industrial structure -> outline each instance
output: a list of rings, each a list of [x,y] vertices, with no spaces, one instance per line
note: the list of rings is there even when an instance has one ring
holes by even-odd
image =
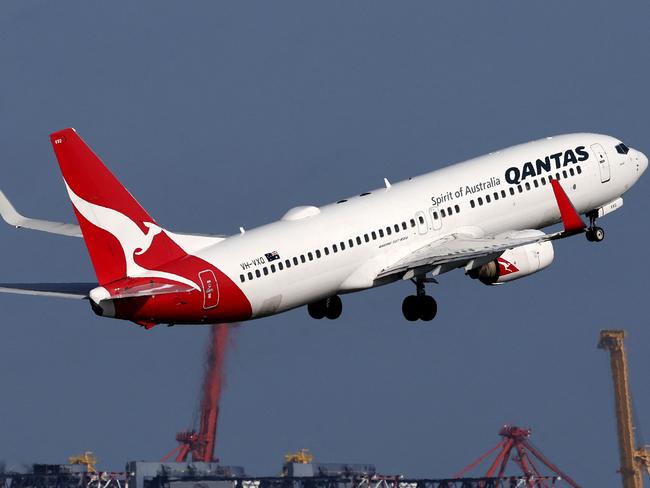
[[[600,334],[598,347],[610,351],[610,362],[614,388],[615,406],[619,447],[620,465],[620,472],[623,483],[623,488],[643,488],[643,472],[647,473],[650,478],[650,448],[646,446],[637,446],[635,439],[635,427],[633,423],[633,413],[628,364],[624,341],[627,334],[622,330],[602,330]]]
[[[24,472],[0,472],[0,488],[521,488],[540,488],[565,486],[560,476],[520,476],[442,479],[413,479],[402,476],[389,476],[377,474],[374,465],[338,464],[323,464],[311,463],[288,467],[288,472],[304,474],[300,476],[255,477],[245,474],[242,468],[219,466],[213,463],[153,463],[129,462],[125,473],[89,473],[81,465],[34,465]]]
[[[228,339],[229,328],[226,324],[211,325],[209,340],[206,352],[205,363],[205,368],[202,386],[202,396],[200,408],[200,420],[199,431],[191,430],[178,433],[175,438],[179,444],[176,448],[162,458],[162,463],[174,456],[177,463],[185,463],[190,453],[193,462],[211,463],[215,461],[214,452],[216,444],[217,426],[222,385],[224,360]]]
[[[504,425],[498,434],[503,438],[499,443],[460,471],[453,477],[457,480],[488,461],[492,455],[497,454],[489,464],[485,477],[503,479],[510,461],[521,470],[521,478],[526,480],[526,484],[516,486],[547,488],[555,486],[555,482],[561,480],[573,488],[580,488],[580,486],[554,464],[537,448],[529,440],[532,430],[510,425]],[[551,471],[551,475],[546,476],[542,474],[542,466]]]

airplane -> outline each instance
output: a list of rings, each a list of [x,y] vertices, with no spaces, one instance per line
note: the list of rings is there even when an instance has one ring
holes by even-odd
[[[439,308],[424,286],[456,268],[485,285],[501,285],[538,272],[550,266],[554,258],[553,241],[584,233],[588,241],[599,242],[606,236],[596,220],[622,207],[624,195],[637,181],[649,165],[645,154],[608,135],[577,133],[551,137],[497,151],[397,183],[384,179],[384,187],[318,207],[309,205],[292,208],[279,220],[232,236],[181,234],[162,227],[148,214],[71,127],[49,135],[78,224],[62,223],[24,217],[0,191],[0,215],[12,226],[83,238],[97,277],[97,283],[64,283],[0,284],[3,292],[87,299],[98,316],[129,320],[148,329],[156,325],[232,323],[265,317],[306,305],[308,313],[313,319],[337,319],[343,311],[340,296],[406,279],[414,283],[415,293],[404,298],[401,311],[407,321],[431,321]],[[561,222],[561,231],[546,234],[541,229]]]

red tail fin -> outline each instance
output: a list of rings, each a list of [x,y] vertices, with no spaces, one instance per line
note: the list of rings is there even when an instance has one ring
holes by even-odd
[[[51,134],[50,138],[93,264],[99,283],[104,284],[138,273],[141,268],[135,261],[137,256],[143,255],[150,247],[154,238],[162,230],[145,210],[140,205],[77,134],[74,129],[70,128]],[[156,253],[147,253],[147,267],[150,268],[184,256],[183,252],[176,246],[164,246],[156,246]]]

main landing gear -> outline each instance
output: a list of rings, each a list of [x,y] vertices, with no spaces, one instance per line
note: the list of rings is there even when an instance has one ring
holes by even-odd
[[[586,237],[588,241],[593,242],[601,242],[605,236],[605,232],[602,228],[595,225],[597,216],[597,212],[593,211],[586,214],[589,218],[590,223],[586,231]]]
[[[331,320],[339,318],[342,312],[342,302],[339,296],[336,295],[319,301],[308,304],[308,312],[311,317],[315,319],[321,319],[325,317]]]
[[[412,280],[416,286],[417,294],[408,296],[404,300],[402,306],[402,311],[405,318],[409,321],[415,321],[419,319],[425,321],[430,321],[437,315],[437,304],[434,298],[426,294],[425,287],[425,283],[436,281],[432,279],[418,278]]]

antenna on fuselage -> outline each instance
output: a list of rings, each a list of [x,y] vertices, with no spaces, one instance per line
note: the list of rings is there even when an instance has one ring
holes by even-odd
[[[386,189],[392,188],[391,187],[392,185],[391,184],[387,178],[384,178],[384,182]]]

